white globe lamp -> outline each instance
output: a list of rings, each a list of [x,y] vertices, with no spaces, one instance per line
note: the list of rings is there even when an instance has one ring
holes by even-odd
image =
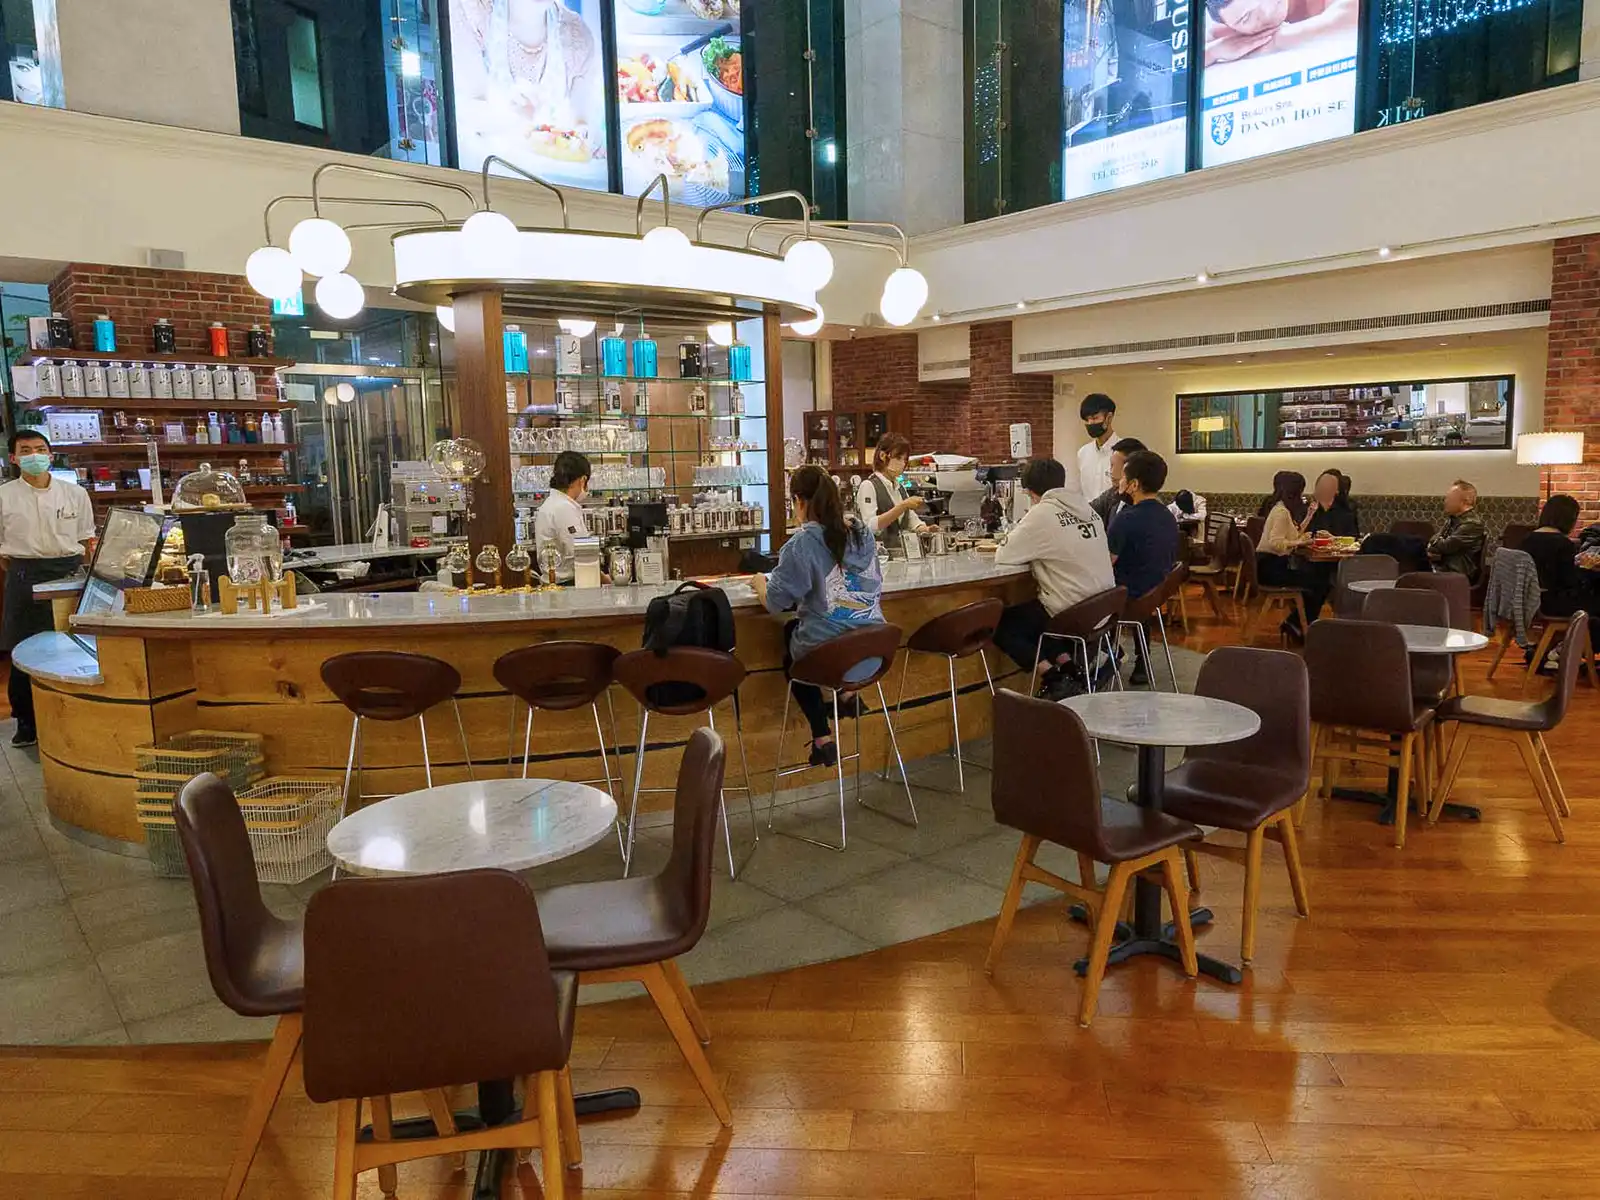
[[[785,263],[794,281],[809,290],[816,291],[824,287],[832,277],[834,270],[833,256],[826,246],[817,241],[806,239],[797,242],[788,249],[784,256]]]
[[[252,253],[246,261],[246,277],[253,289],[266,298],[277,300],[293,296],[300,286],[303,273],[288,250],[273,246],[265,246]]]
[[[307,274],[323,277],[342,273],[351,261],[352,248],[349,236],[342,227],[330,220],[318,217],[303,219],[291,231],[289,239],[289,251],[295,263]]]
[[[479,263],[490,266],[500,264],[513,253],[517,242],[518,230],[514,222],[503,214],[488,210],[475,213],[464,222],[461,232],[467,252]]]
[[[436,318],[442,327],[453,334],[456,330],[454,309],[452,305],[441,305],[436,307]]]
[[[713,322],[707,326],[707,334],[710,341],[721,347],[730,347],[734,339],[734,330],[732,322]]]
[[[641,245],[647,270],[663,283],[679,282],[688,268],[692,251],[692,244],[686,235],[674,227],[665,225],[652,229],[644,235]]]
[[[561,329],[567,334],[581,338],[586,337],[594,332],[597,324],[594,320],[584,319],[559,319],[558,323]]]
[[[880,299],[880,312],[886,322],[891,326],[902,327],[914,322],[918,309],[904,293],[891,291],[887,287]]]
[[[352,384],[345,382],[340,382],[336,388],[336,394],[339,402],[345,404],[351,403],[356,398],[356,391]]]
[[[364,291],[359,281],[347,273],[341,272],[325,276],[316,284],[315,297],[318,307],[329,317],[342,320],[354,317],[363,309],[365,302]]]
[[[913,311],[913,315],[925,305],[929,296],[929,285],[921,272],[913,268],[902,266],[890,274],[885,283],[883,295],[886,299],[893,297],[896,304],[910,305]]]
[[[811,337],[819,332],[826,320],[822,308],[818,305],[815,317],[790,323],[789,328],[796,334],[803,337]]]

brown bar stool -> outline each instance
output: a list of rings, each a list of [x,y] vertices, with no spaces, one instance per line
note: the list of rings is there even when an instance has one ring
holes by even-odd
[[[426,786],[433,787],[424,713],[448,699],[454,712],[470,778],[475,778],[465,731],[456,697],[462,678],[453,666],[430,656],[394,651],[371,651],[342,654],[324,661],[320,671],[324,683],[354,716],[341,805],[341,818],[352,800],[377,799],[381,796],[350,793],[352,773],[356,773],[359,790],[359,751],[362,720],[391,722],[416,718],[419,722]]]
[[[719,791],[719,807],[731,879],[737,875],[725,794],[727,790],[744,790],[752,827],[752,854],[759,838],[743,738],[738,692],[747,670],[734,655],[710,648],[675,646],[663,653],[642,649],[623,654],[613,664],[613,679],[634,697],[640,706],[640,730],[635,756],[635,775],[624,849],[624,878],[629,872],[634,844],[638,803],[641,792],[674,792],[673,788],[643,788],[642,783],[649,716],[654,713],[670,716],[706,714],[708,727],[715,731],[714,707],[732,697],[735,727],[745,782],[744,788],[723,786]]]
[[[613,677],[613,666],[622,651],[602,643],[575,641],[549,641],[510,651],[496,659],[492,669],[495,678],[512,696],[511,735],[514,739],[515,709],[519,699],[527,708],[522,757],[522,778],[528,778],[534,711],[571,711],[589,705],[594,720],[604,779],[577,781],[588,784],[604,783],[608,794],[617,799],[609,762],[606,739],[598,710],[598,697],[606,695],[614,745],[616,740],[615,714],[611,707],[609,687]],[[514,741],[508,745],[508,770],[514,759]],[[620,822],[617,827],[620,849],[623,843]]]
[[[1037,686],[1038,669],[1043,657],[1043,647],[1047,639],[1065,640],[1077,643],[1081,649],[1087,687],[1092,693],[1094,673],[1089,649],[1091,642],[1110,653],[1117,622],[1122,618],[1127,602],[1126,587],[1116,587],[1089,597],[1055,615],[1038,639],[1031,691]]]
[[[808,683],[830,693],[836,738],[841,730],[839,715],[839,696],[854,696],[867,687],[875,687],[911,815],[908,824],[915,827],[919,820],[880,679],[890,670],[903,633],[896,625],[874,625],[833,638],[796,660],[789,669],[792,682]],[[860,702],[854,706],[855,750],[851,755],[838,754],[835,765],[838,792],[841,839],[838,846],[798,834],[789,835],[827,849],[842,851],[847,847],[843,763],[850,758],[856,762],[856,797],[862,804],[860,790]],[[793,687],[786,688],[784,712],[775,757],[774,783],[769,797],[768,828],[772,831],[778,779],[810,769],[809,765],[783,769],[783,745]],[[846,677],[871,660],[878,660],[878,667],[867,677],[852,681]]]
[[[1119,638],[1124,627],[1133,629],[1141,658],[1145,665],[1147,685],[1152,691],[1156,690],[1145,624],[1153,617],[1159,631],[1174,692],[1180,691],[1171,654],[1163,611],[1165,605],[1176,595],[1181,595],[1181,590],[1188,577],[1189,567],[1180,561],[1158,586],[1128,604],[1116,623],[1116,631]]]
[[[277,918],[262,902],[255,863],[243,818],[231,789],[214,775],[202,774],[185,784],[172,806],[175,825],[188,866],[200,919],[203,951],[211,984],[218,999],[241,1016],[279,1018],[262,1070],[251,1095],[244,1128],[222,1195],[224,1200],[237,1200],[301,1041],[304,994],[303,928],[301,921]]]
[[[992,638],[1004,608],[1003,602],[995,597],[965,605],[927,621],[912,634],[906,643],[899,696],[895,708],[897,718],[901,710],[911,653],[939,654],[947,659],[954,738],[952,753],[956,760],[959,790],[964,793],[964,763],[989,769],[985,764],[965,760],[961,753],[962,740],[959,722],[958,697],[954,666],[957,660],[976,654],[982,662],[991,697],[996,691],[983,648]]]

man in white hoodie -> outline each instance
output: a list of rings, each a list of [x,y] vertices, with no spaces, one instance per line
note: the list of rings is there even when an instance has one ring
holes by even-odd
[[[1030,565],[1037,586],[1037,599],[1005,609],[994,636],[994,643],[1026,671],[1032,670],[1040,636],[1053,616],[1089,597],[1115,587],[1105,528],[1085,497],[1074,487],[1068,487],[1065,466],[1051,458],[1031,460],[1022,471],[1021,482],[1033,505],[1007,538],[995,557],[999,565]]]

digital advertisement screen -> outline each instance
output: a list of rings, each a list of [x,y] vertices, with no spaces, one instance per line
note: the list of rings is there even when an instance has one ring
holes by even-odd
[[[478,171],[489,154],[499,155],[543,178],[559,184],[601,190],[607,189],[605,79],[599,0],[448,0],[453,111],[460,168]]]
[[[1204,57],[1200,138],[1202,167],[1218,165],[1350,134],[1355,130],[1356,72],[1360,0],[1206,0],[1203,25]]]
[[[1191,49],[1190,0],[1065,0],[1063,15],[1064,47],[1064,136],[1063,199],[1071,199],[1181,173],[1186,168],[1186,100]]]
[[[620,124],[623,191],[638,196],[659,174],[668,176],[672,200],[705,207],[745,196],[745,60],[741,43],[740,0],[613,0],[618,56],[617,89]]]

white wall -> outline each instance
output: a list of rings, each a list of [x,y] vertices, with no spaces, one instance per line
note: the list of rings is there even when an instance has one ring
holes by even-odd
[[[240,128],[230,8],[226,0],[56,0],[66,104],[75,111],[237,135]]]
[[[1020,299],[1042,309],[1193,289],[1195,273],[1205,270],[1222,282],[1306,274],[1372,261],[1379,246],[1397,247],[1402,257],[1549,240],[1556,235],[1600,230],[1600,81],[1594,79],[1309,147],[916,238],[912,256],[931,281],[930,305],[959,320],[1009,314]]]
[[[1083,394],[1105,391],[1118,402],[1115,427],[1120,435],[1137,437],[1169,460],[1171,488],[1185,487],[1202,492],[1267,492],[1273,472],[1291,468],[1309,476],[1333,466],[1352,475],[1358,493],[1438,495],[1458,476],[1473,481],[1484,495],[1536,495],[1540,485],[1538,468],[1516,465],[1514,450],[1205,454],[1175,454],[1177,394],[1510,373],[1515,376],[1513,429],[1517,433],[1542,429],[1547,340],[1542,329],[1499,335],[1492,345],[1458,344],[1442,349],[1328,357],[1321,351],[1293,361],[1255,364],[1221,361],[1202,366],[1141,367],[1077,372],[1059,376],[1055,420],[1055,455],[1067,462],[1086,439],[1076,409]]]
[[[815,345],[811,342],[784,341],[782,347],[783,427],[789,437],[803,438],[804,423],[803,414],[816,409]]]

